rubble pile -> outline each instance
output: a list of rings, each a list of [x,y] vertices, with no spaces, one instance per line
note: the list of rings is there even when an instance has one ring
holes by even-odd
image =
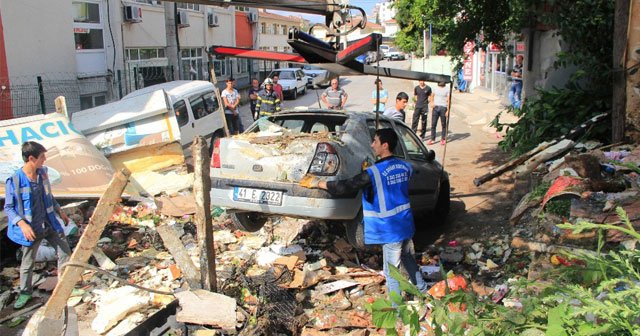
[[[554,246],[564,246],[574,249],[596,250],[598,242],[597,231],[587,231],[577,234],[569,230],[560,229],[556,224],[582,221],[620,225],[621,221],[616,212],[617,206],[625,210],[635,230],[640,227],[640,174],[640,147],[630,146],[617,146],[609,150],[599,149],[598,143],[589,143],[580,145],[562,157],[539,165],[531,174],[531,190],[521,200],[513,212],[510,220],[515,229],[512,246],[539,252],[552,252]],[[627,236],[610,230],[604,240],[608,243],[632,244]]]

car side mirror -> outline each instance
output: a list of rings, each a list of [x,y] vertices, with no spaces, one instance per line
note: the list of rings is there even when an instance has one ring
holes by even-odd
[[[429,162],[433,161],[435,158],[435,151],[433,150],[428,150],[427,154],[425,154],[426,160]]]

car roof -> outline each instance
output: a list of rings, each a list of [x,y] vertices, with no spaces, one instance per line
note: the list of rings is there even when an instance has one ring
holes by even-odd
[[[303,70],[300,68],[279,68],[277,69],[273,69],[272,72],[281,71],[292,71]]]
[[[154,85],[137,90],[130,93],[123,97],[123,99],[131,98],[152,92],[160,89],[165,90],[172,99],[178,97],[183,97],[189,94],[193,94],[195,92],[203,91],[207,89],[213,89],[214,87],[212,83],[206,81],[194,80],[181,80],[177,81],[173,81]]]
[[[286,109],[272,115],[276,117],[282,116],[305,115],[309,115],[313,114],[316,115],[339,116],[345,116],[349,118],[358,119],[375,119],[375,113],[370,111],[361,111],[339,110],[335,110],[316,108],[310,109]],[[380,114],[379,117],[380,120],[392,121],[396,121],[398,120]]]

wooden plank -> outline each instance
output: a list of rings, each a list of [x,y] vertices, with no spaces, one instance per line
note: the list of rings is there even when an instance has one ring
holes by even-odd
[[[217,291],[216,267],[212,221],[210,207],[211,202],[210,199],[211,181],[210,174],[210,161],[208,153],[208,147],[204,138],[200,136],[197,136],[192,146],[192,153],[194,160],[194,189],[196,207],[195,220],[197,228],[197,236],[198,246],[200,253],[200,267],[202,288],[206,290]]]
[[[114,175],[107,188],[98,202],[94,212],[90,219],[88,224],[71,256],[70,261],[78,263],[87,263],[115,207],[119,202],[122,192],[127,184],[130,173],[127,169],[122,169]],[[31,318],[25,330],[23,335],[45,335],[58,334],[57,329],[69,297],[76,283],[80,278],[85,269],[77,267],[68,267],[65,268],[59,281],[51,296],[41,311]]]
[[[181,270],[184,278],[192,289],[196,289],[201,288],[200,277],[197,269],[190,256],[186,251],[182,242],[173,228],[167,225],[156,226],[157,233],[159,233],[163,241],[164,245],[169,251],[173,257],[176,263]]]
[[[614,34],[612,55],[613,61],[613,67],[612,71],[613,79],[612,110],[612,142],[618,142],[623,140],[625,128],[626,106],[626,88],[627,84],[625,71],[626,65],[626,57],[627,43],[629,23],[630,0],[615,0],[614,28]]]

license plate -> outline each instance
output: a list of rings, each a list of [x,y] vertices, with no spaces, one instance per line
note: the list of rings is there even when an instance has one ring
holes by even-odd
[[[282,198],[283,192],[250,188],[239,187],[235,187],[233,197],[235,201],[249,202],[251,203],[262,204],[275,205],[280,206],[282,203]]]

